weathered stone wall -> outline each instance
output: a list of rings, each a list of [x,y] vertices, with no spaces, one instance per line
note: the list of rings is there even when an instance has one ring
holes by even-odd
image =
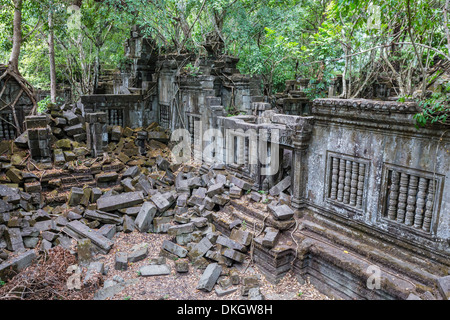
[[[450,230],[450,157],[447,151],[450,147],[450,137],[443,135],[444,129],[415,129],[413,115],[418,112],[416,104],[407,104],[358,100],[320,99],[315,101],[312,110],[314,122],[306,158],[307,181],[305,183],[305,204],[315,212],[344,224],[358,228],[404,245],[413,251],[432,254],[439,260],[448,262]]]
[[[84,113],[106,112],[107,116],[107,125],[119,125],[123,127],[128,127],[132,128],[145,127],[154,122],[157,117],[157,102],[153,95],[145,97],[140,95],[91,95],[89,96],[81,96],[81,102],[84,107]]]
[[[15,80],[10,79],[6,82],[6,78],[0,81],[0,92],[3,92],[0,101],[0,140],[14,140],[17,136],[17,131],[14,127],[15,121],[10,107],[4,107],[13,103],[20,92],[21,88]],[[23,93],[15,105],[17,119],[22,131],[25,130],[25,117],[30,113],[33,105],[27,94]],[[4,69],[0,67],[0,74],[2,74]]]

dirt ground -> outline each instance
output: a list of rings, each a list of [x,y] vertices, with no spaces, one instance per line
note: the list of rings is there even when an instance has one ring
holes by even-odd
[[[139,276],[139,269],[143,266],[149,264],[149,259],[158,257],[164,240],[170,240],[170,236],[165,234],[140,233],[136,231],[128,234],[120,233],[114,237],[115,246],[108,255],[100,255],[96,256],[110,269],[103,280],[110,280],[118,276],[125,280],[138,279],[137,283],[129,286],[107,300],[247,300],[247,297],[241,296],[240,286],[232,287],[238,289],[233,293],[219,298],[214,289],[209,293],[195,289],[203,271],[195,268],[191,265],[188,273],[180,274],[175,271],[174,261],[167,259],[167,264],[171,265],[172,273],[166,276],[145,277]],[[260,290],[267,300],[328,300],[329,298],[319,292],[309,282],[301,285],[291,271],[276,285],[270,284],[255,266],[249,266],[244,275],[258,275],[261,285]],[[142,244],[147,244],[149,251],[148,257],[144,260],[129,265],[127,271],[119,271],[114,268],[116,251],[131,252],[133,247]]]

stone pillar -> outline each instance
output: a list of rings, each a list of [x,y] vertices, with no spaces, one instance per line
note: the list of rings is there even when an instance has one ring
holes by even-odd
[[[94,158],[99,156],[104,152],[104,148],[108,141],[107,134],[107,114],[104,112],[99,112],[95,113],[90,113],[86,114],[86,121],[87,143],[87,148],[91,150],[91,154]]]
[[[48,117],[44,115],[42,116],[27,116],[25,120],[26,124],[27,131],[28,137],[28,143],[32,159],[36,161],[45,162],[51,162],[50,139],[50,134],[48,126]]]
[[[297,209],[304,207],[306,203],[306,190],[308,170],[307,154],[312,133],[313,121],[313,117],[304,117],[301,122],[297,127],[295,136],[293,136],[292,140],[294,148],[293,156],[292,175],[292,206]]]

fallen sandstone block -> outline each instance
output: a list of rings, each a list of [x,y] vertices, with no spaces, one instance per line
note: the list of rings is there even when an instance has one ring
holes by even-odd
[[[140,192],[135,192],[119,194],[114,196],[102,197],[97,200],[97,206],[98,210],[104,211],[108,212],[131,207],[138,205],[144,202],[143,192],[139,191]]]

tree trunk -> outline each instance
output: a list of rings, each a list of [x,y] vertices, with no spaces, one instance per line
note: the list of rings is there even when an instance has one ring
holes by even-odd
[[[21,26],[22,20],[22,0],[14,0],[14,8],[15,8],[14,12],[13,33],[13,44],[9,64],[9,70],[14,73],[19,74],[19,59],[22,40],[22,30]]]
[[[50,77],[50,94],[52,103],[56,103],[57,90],[56,81],[56,77],[55,54],[54,37],[54,33],[53,26],[54,28],[53,16],[53,4],[50,0],[50,7],[48,16],[49,32],[48,44],[49,50]]]

